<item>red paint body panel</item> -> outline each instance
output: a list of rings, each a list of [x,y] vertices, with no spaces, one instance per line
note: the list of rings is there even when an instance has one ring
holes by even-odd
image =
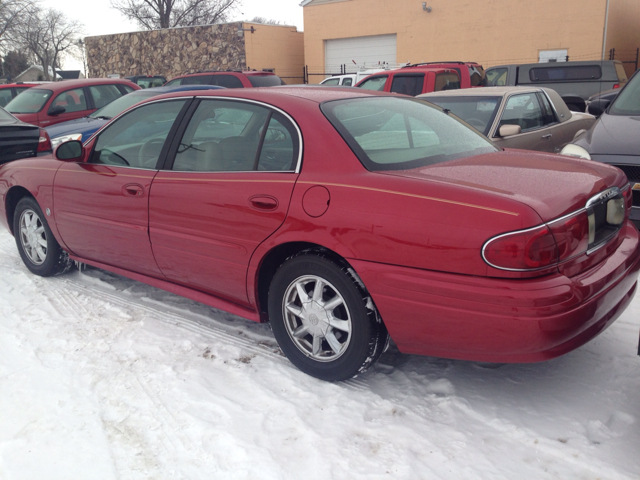
[[[369,290],[394,341],[402,352],[453,358],[497,362],[530,362],[549,359],[575,349],[597,335],[613,321],[630,301],[635,291],[640,259],[638,231],[629,221],[621,233],[623,240],[617,250],[599,265],[574,277],[554,275],[528,280],[513,281],[463,276],[350,260]]]
[[[170,172],[159,172],[153,183],[150,204],[150,238],[157,263],[166,277],[194,288],[212,293],[242,304],[248,305],[246,278],[250,258],[257,246],[276,230],[284,222],[297,173],[235,172],[220,173]],[[276,208],[259,209],[250,200],[256,195],[274,198],[277,204]]]

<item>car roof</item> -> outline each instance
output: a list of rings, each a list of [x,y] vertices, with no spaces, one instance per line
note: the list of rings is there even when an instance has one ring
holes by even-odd
[[[97,78],[93,78],[91,79],[82,79],[66,80],[33,86],[33,88],[37,88],[49,90],[55,92],[67,90],[71,88],[78,88],[86,86],[109,84],[123,84],[129,86],[134,86],[140,89],[137,85],[129,80],[125,79]]]
[[[266,76],[275,76],[275,73],[271,72],[263,71],[251,71],[229,70],[214,70],[208,71],[195,72],[176,76],[171,79],[174,80],[180,78],[196,76],[212,75],[219,74],[241,74],[251,76],[251,75]]]
[[[236,89],[204,90],[197,93],[200,98],[205,96],[238,98],[262,101],[267,103],[272,102],[284,101],[288,98],[297,98],[307,100],[316,103],[321,103],[325,101],[374,96],[387,96],[397,98],[401,98],[396,94],[367,90],[353,87],[309,85],[298,85],[294,86],[279,86]],[[185,96],[189,96],[187,92],[177,92],[166,94],[166,98]]]

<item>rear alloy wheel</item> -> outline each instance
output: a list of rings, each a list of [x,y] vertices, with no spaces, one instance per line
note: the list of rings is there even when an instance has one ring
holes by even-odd
[[[269,315],[275,337],[284,353],[300,370],[319,379],[333,381],[348,379],[364,371],[377,360],[386,343],[388,335],[385,327],[379,318],[370,298],[359,282],[347,268],[342,268],[318,253],[306,253],[291,258],[282,265],[274,276],[269,293]]]
[[[44,277],[56,275],[66,272],[73,266],[66,252],[62,250],[52,233],[37,202],[32,197],[25,197],[19,201],[14,214],[14,221],[13,230],[18,250],[23,261],[27,268],[33,273]]]

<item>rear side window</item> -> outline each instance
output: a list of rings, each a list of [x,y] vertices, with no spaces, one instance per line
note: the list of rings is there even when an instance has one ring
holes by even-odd
[[[363,83],[359,85],[359,87],[368,90],[379,91],[383,91],[387,80],[387,75],[383,76],[379,76],[367,79]]]
[[[261,87],[278,86],[284,84],[282,80],[276,75],[246,75],[249,81],[253,87]]]
[[[424,73],[419,75],[395,75],[393,78],[391,88],[391,92],[412,96],[418,95],[422,93],[424,82]]]
[[[440,91],[447,90],[460,89],[460,84],[459,77],[453,73],[437,73],[435,81],[434,91]]]
[[[228,88],[243,88],[243,85],[240,79],[232,75],[213,75],[211,83],[213,85],[220,86]]]
[[[91,93],[92,97],[94,101],[95,108],[100,108],[110,103],[123,95],[116,85],[99,85],[97,86],[90,86],[89,89]]]
[[[344,78],[343,81],[342,85],[347,86],[351,86],[353,82],[352,78]]]
[[[580,80],[590,80],[599,79],[603,76],[599,65],[587,65],[585,66],[558,66],[543,68],[532,68],[529,73],[530,80],[534,82],[575,81]]]
[[[186,77],[182,78],[181,85],[211,85],[211,75],[196,75],[198,76]]]
[[[76,112],[86,110],[88,109],[83,87],[64,92],[58,95],[51,104],[50,109],[60,106],[65,107],[65,113]]]

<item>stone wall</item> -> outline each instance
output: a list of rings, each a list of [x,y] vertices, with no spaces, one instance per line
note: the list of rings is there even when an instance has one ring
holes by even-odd
[[[90,77],[104,77],[118,73],[121,77],[135,75],[163,75],[168,79],[188,73],[207,70],[246,69],[246,56],[244,34],[238,36],[238,32],[242,27],[242,22],[137,32],[85,38],[87,62]]]

